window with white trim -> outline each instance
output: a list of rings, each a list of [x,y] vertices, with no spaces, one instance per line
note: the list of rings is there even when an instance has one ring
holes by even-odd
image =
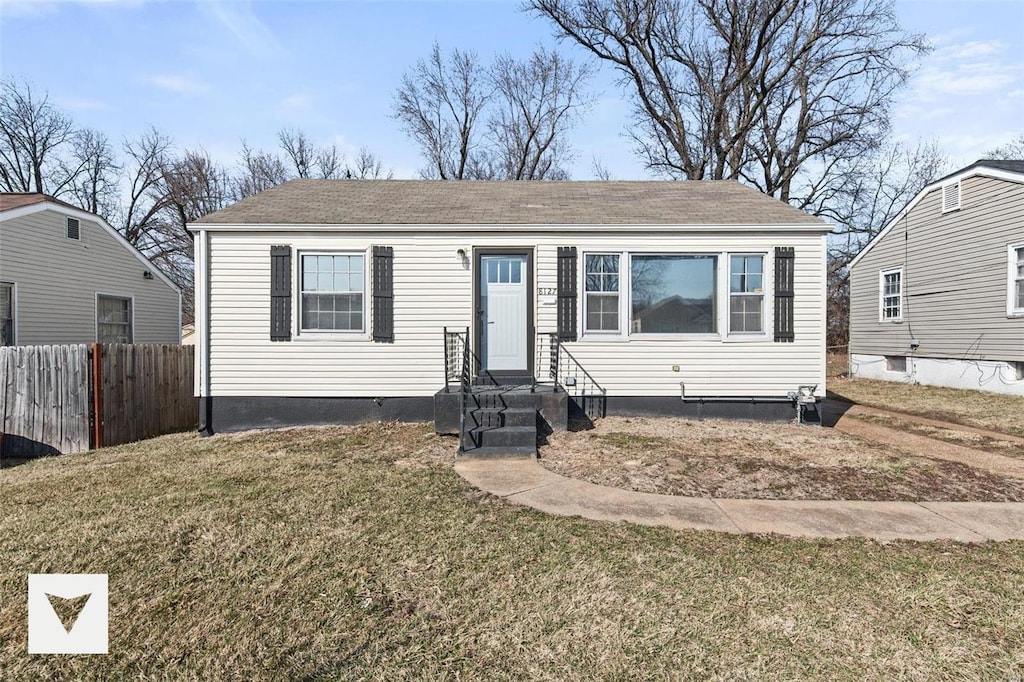
[[[880,270],[880,317],[882,321],[898,321],[902,319],[902,269]]]
[[[585,287],[584,310],[585,332],[620,332],[620,254],[585,254]]]
[[[128,298],[101,295],[97,295],[97,342],[102,343],[133,343],[132,320],[132,300]]]
[[[729,258],[730,265],[729,280],[729,333],[764,333],[764,256],[759,254],[731,254]]]
[[[14,331],[14,287],[12,283],[0,282],[0,346],[11,346],[15,344]]]
[[[630,255],[630,285],[631,334],[712,334],[717,332],[717,255],[650,255]]]
[[[361,332],[365,330],[365,253],[317,253],[313,254],[301,254],[300,316],[300,332]]]
[[[1013,316],[1024,315],[1024,243],[1012,244],[1008,247],[1008,279],[1007,314]]]

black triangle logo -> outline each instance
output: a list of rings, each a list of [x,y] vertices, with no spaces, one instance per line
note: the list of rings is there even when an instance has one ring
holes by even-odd
[[[53,610],[61,622],[66,632],[70,633],[86,604],[91,597],[91,593],[84,594],[70,599],[46,593],[46,595]]]

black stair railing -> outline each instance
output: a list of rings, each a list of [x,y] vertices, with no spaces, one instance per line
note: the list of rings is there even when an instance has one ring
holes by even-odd
[[[466,450],[468,431],[466,427],[466,412],[472,389],[472,374],[471,353],[469,343],[469,327],[459,330],[450,330],[445,326],[444,331],[445,365],[445,391],[450,393],[453,385],[458,385],[460,394],[459,441],[460,452]]]
[[[555,387],[560,388],[572,397],[590,419],[605,417],[607,392],[586,370],[569,351],[555,333],[538,333],[537,348],[537,378],[539,383],[553,383]]]

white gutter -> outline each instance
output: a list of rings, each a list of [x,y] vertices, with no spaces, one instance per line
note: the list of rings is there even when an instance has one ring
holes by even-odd
[[[419,234],[435,232],[440,233],[550,232],[569,233],[714,233],[741,232],[761,233],[770,232],[801,232],[820,233],[831,232],[835,226],[822,222],[812,223],[780,224],[655,224],[651,225],[635,224],[492,224],[356,224],[322,223],[283,224],[279,223],[222,224],[214,223],[188,225],[188,230],[199,233],[207,231],[228,232],[238,231],[301,232],[336,231],[342,232],[413,233]]]

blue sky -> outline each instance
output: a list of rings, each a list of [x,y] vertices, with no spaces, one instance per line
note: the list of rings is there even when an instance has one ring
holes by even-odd
[[[97,128],[114,140],[137,135],[152,125],[171,136],[179,146],[201,146],[220,161],[235,163],[242,138],[255,147],[274,147],[276,131],[283,127],[301,128],[319,143],[334,142],[350,156],[364,144],[377,153],[398,177],[416,177],[422,161],[390,115],[390,102],[405,70],[429,52],[432,43],[472,50],[487,58],[497,52],[527,55],[538,42],[554,43],[548,25],[519,11],[518,0],[383,2],[328,1],[312,2],[147,2],[140,0],[46,1],[0,0],[0,74],[27,79],[66,109],[79,124]],[[893,118],[895,134],[904,139],[937,138],[955,165],[967,164],[1024,129],[1024,1],[946,2],[900,0],[895,7],[906,29],[927,33],[935,47],[899,99]],[[593,83],[598,100],[571,138],[579,156],[569,170],[575,179],[592,178],[592,160],[596,155],[618,180],[648,177],[621,133],[628,122],[629,106],[609,67],[601,67]],[[560,49],[576,58],[584,56],[568,42]]]

